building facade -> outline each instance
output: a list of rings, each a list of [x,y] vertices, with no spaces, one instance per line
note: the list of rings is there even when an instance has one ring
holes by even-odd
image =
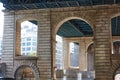
[[[87,47],[92,43],[94,43],[94,62],[95,80],[114,80],[115,75],[119,72],[120,62],[119,54],[112,54],[112,46],[113,48],[112,42],[119,40],[120,40],[120,36],[112,36],[111,21],[111,19],[115,17],[120,16],[120,12],[119,5],[106,5],[102,6],[98,5],[99,6],[89,7],[74,7],[54,9],[41,9],[25,10],[13,11],[5,10],[4,13],[5,13],[4,17],[5,20],[3,40],[3,52],[2,61],[6,63],[7,67],[6,76],[11,77],[17,77],[19,78],[17,74],[22,67],[28,67],[32,70],[30,70],[27,68],[22,72],[26,74],[28,70],[29,71],[34,75],[35,80],[53,80],[55,72],[54,68],[56,65],[55,61],[56,59],[55,55],[56,53],[56,34],[61,25],[65,22],[72,19],[77,19],[86,21],[91,27],[93,31],[93,36],[91,37],[78,37],[64,38],[63,41],[64,65],[64,69],[68,70],[69,73],[71,73],[70,70],[71,70],[69,64],[70,63],[69,56],[69,47],[68,47],[70,42],[78,42],[80,47],[79,62],[80,62],[79,69],[81,71],[87,71]],[[21,56],[21,49],[20,42],[21,44],[20,37],[20,23],[27,20],[34,20],[38,21],[37,48],[37,56]],[[27,74],[26,77],[28,77]]]
[[[1,60],[2,52],[2,37],[0,37],[0,58]]]

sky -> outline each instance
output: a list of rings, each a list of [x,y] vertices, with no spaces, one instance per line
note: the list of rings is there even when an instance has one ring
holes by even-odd
[[[3,27],[4,19],[4,15],[2,11],[4,9],[2,3],[0,3],[0,37],[2,37],[3,33]]]

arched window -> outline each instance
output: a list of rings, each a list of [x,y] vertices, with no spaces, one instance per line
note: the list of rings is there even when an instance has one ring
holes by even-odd
[[[87,37],[91,37],[93,36],[93,32],[92,28],[88,23],[83,20],[79,19],[71,19],[67,21],[66,21],[63,23],[62,24],[57,31],[56,34],[62,37],[63,39],[63,56],[64,66],[63,64],[64,68],[68,69],[66,68],[71,67],[76,67],[74,68],[78,67],[77,68],[81,65],[79,65],[80,60],[79,62],[80,58],[79,60],[80,53],[79,48],[80,44],[79,46],[79,41],[75,42],[77,41],[74,42],[74,40],[72,41],[71,39],[71,43],[66,42],[67,40],[65,39],[74,38]],[[54,57],[56,58],[59,56]],[[59,62],[58,60],[57,62]],[[74,52],[71,52],[72,51]]]
[[[118,67],[114,73],[114,80],[120,80],[120,68]]]
[[[70,67],[74,67],[79,68],[79,43],[77,42],[72,42],[69,44],[70,50],[69,49],[70,55]]]
[[[111,19],[111,26],[112,36],[120,36],[120,25],[119,27],[120,23],[120,16],[118,16]]]
[[[89,71],[93,71],[94,69],[94,49],[93,44],[94,43],[90,44],[87,50],[87,64],[88,62],[87,69]]]
[[[117,38],[117,40],[120,39],[118,36],[120,36],[120,25],[119,27],[120,23],[120,16],[117,16],[111,19],[111,28],[112,36],[113,40],[115,38]],[[113,42],[113,46],[111,47],[113,47],[112,52],[114,54],[120,54],[120,41],[115,41],[117,42]]]
[[[115,41],[117,42],[113,42],[113,54],[120,54],[120,41]]]

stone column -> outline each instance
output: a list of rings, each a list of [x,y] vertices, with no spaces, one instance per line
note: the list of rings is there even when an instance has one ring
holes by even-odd
[[[79,58],[80,64],[80,70],[82,71],[86,71],[87,69],[87,61],[86,63],[87,58],[86,51],[86,47],[85,40],[80,40],[80,60]]]
[[[6,63],[6,77],[14,77],[13,68],[13,64],[14,50],[15,35],[15,21],[14,23],[15,19],[14,21],[15,18],[14,11],[9,11],[5,10],[4,13],[4,26],[3,41],[3,51],[2,58],[2,62]]]
[[[104,10],[100,10],[96,12],[98,13],[97,14],[95,26],[94,40],[95,44],[94,47],[95,45],[95,76],[96,80],[112,80],[110,73],[111,59],[110,60],[111,48],[111,42],[110,27],[110,20],[107,13],[106,14]],[[105,14],[102,14],[103,13]]]
[[[64,37],[63,40],[63,57],[64,69],[68,69],[69,67],[69,43]]]
[[[40,73],[40,79],[43,80],[51,80],[52,78],[52,40],[51,38],[52,34],[50,22],[50,11],[48,10],[43,10],[39,11],[39,16],[38,14],[39,19],[38,26],[38,51],[37,49],[38,53],[37,53],[38,55],[37,56],[38,58],[37,65],[39,69]]]

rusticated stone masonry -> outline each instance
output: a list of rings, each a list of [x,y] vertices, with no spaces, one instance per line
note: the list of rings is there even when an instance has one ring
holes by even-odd
[[[4,18],[4,26],[3,45],[3,49],[2,62],[5,62],[7,66],[6,69],[6,76],[10,77],[14,77],[15,72],[17,68],[22,65],[27,65],[31,67],[35,72],[39,77],[40,80],[53,80],[54,69],[55,63],[55,39],[56,33],[59,28],[64,22],[69,20],[72,19],[81,19],[88,23],[92,28],[94,33],[93,38],[95,54],[95,61],[94,65],[95,69],[95,80],[114,80],[113,77],[113,73],[115,69],[113,69],[113,66],[117,65],[117,67],[114,67],[115,68],[119,67],[119,58],[117,58],[113,55],[112,54],[112,47],[111,42],[112,44],[111,27],[111,18],[118,16],[120,16],[120,5],[106,5],[102,6],[98,6],[76,7],[63,8],[43,9],[23,10],[19,10],[13,11],[5,10],[4,13],[5,13]],[[38,22],[38,41],[37,46],[38,50],[37,51],[37,56],[35,59],[31,60],[30,64],[25,64],[30,61],[26,58],[22,58],[18,59],[20,52],[20,44],[19,46],[20,40],[20,31],[19,33],[20,27],[20,23],[26,20],[37,20]],[[35,67],[30,65],[33,64],[35,65]],[[18,62],[22,63],[18,65]],[[37,72],[38,73],[36,73],[36,69],[38,69]],[[111,69],[113,70],[111,73]],[[114,59],[116,58],[117,60]]]

